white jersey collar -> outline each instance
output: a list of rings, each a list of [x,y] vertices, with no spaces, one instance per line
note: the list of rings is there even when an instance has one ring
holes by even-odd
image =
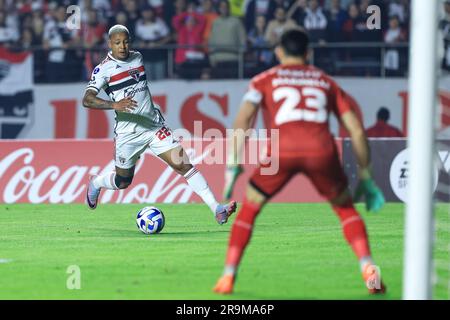
[[[132,51],[129,52],[129,56],[128,56],[127,60],[121,60],[117,59],[112,56],[112,51],[109,51],[108,54],[107,54],[110,59],[118,63],[125,63],[129,62],[130,59],[132,55]]]

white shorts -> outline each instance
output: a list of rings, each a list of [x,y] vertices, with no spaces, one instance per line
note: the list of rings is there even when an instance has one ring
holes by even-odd
[[[142,153],[148,148],[156,155],[160,154],[177,147],[181,145],[178,140],[174,138],[172,130],[168,126],[163,126],[154,130],[150,130],[136,133],[118,134],[115,139],[115,151],[114,157],[116,166],[123,169],[129,169],[134,166]]]

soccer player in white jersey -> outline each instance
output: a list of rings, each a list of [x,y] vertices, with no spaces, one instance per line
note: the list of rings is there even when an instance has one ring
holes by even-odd
[[[124,25],[114,25],[108,32],[109,39],[108,43],[111,50],[103,61],[93,70],[92,77],[86,89],[83,101],[83,107],[101,110],[115,110],[116,114],[115,137],[115,171],[100,175],[90,177],[88,185],[86,198],[88,206],[92,209],[96,208],[101,189],[103,188],[112,190],[125,189],[131,184],[134,175],[135,165],[140,155],[148,148],[174,169],[178,174],[183,175],[194,192],[207,204],[214,214],[216,221],[220,224],[226,223],[229,217],[236,209],[236,202],[232,201],[226,205],[219,204],[215,198],[202,174],[192,165],[180,144],[173,136],[171,129],[167,127],[161,114],[153,102],[147,83],[142,54],[136,51],[131,51],[129,47],[129,31]],[[97,95],[102,89],[107,93],[111,101],[100,99]]]

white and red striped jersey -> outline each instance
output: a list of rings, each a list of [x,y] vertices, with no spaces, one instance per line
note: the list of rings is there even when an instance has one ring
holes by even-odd
[[[131,96],[137,102],[137,106],[132,113],[120,112],[116,112],[116,119],[115,134],[139,132],[155,129],[163,124],[164,120],[159,110],[154,103],[148,85],[144,67],[142,54],[137,51],[130,51],[128,59],[123,61],[113,58],[110,51],[106,58],[93,70],[91,79],[87,86],[86,90],[95,90],[97,93],[103,89],[112,101],[118,101],[126,97]]]

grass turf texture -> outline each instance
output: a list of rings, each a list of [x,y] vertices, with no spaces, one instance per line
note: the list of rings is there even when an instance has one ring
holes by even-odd
[[[145,235],[139,232],[135,224],[136,213],[143,205],[100,205],[93,213],[83,205],[0,205],[0,299],[236,299],[401,299],[404,206],[400,204],[389,204],[378,214],[366,213],[362,205],[357,205],[368,226],[373,254],[388,287],[389,293],[381,298],[368,296],[360,275],[357,261],[343,237],[338,219],[327,204],[269,204],[258,218],[252,241],[245,254],[233,296],[218,296],[210,290],[221,273],[232,219],[224,226],[218,226],[206,205],[194,204],[176,205],[158,204],[165,214],[167,224],[160,235]],[[67,267],[75,264],[81,269],[81,290],[67,290],[66,283],[68,278]],[[448,239],[437,246],[439,260],[448,262]],[[447,286],[436,286],[435,297],[444,299],[448,298]],[[447,209],[444,205],[438,212],[439,220],[448,221]]]

